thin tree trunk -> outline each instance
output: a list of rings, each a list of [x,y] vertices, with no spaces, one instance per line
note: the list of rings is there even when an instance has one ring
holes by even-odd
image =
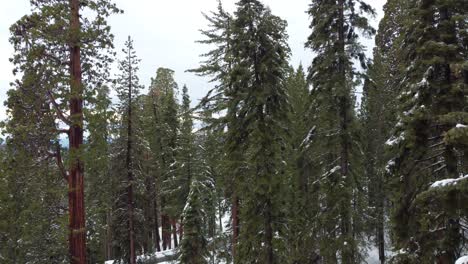
[[[169,217],[167,214],[163,213],[162,218],[162,228],[163,250],[170,249],[172,248],[171,241],[171,226],[170,222]]]
[[[71,93],[69,103],[71,124],[69,132],[70,164],[68,180],[69,210],[69,245],[70,263],[77,264],[86,264],[86,242],[85,219],[84,196],[84,177],[83,162],[80,155],[80,148],[83,142],[83,99],[82,101],[83,89],[82,84],[81,59],[79,37],[80,32],[79,11],[79,0],[70,0],[71,14],[71,41],[70,50],[71,82]]]
[[[172,232],[174,243],[174,248],[177,248],[178,247],[177,230],[177,223],[175,218],[171,220],[172,224]]]
[[[158,207],[156,191],[156,187],[154,182],[152,183],[153,193],[153,198],[152,196],[153,202],[153,223],[154,237],[155,241],[154,242],[156,247],[156,251],[159,252],[161,251],[160,242],[159,224],[158,213]]]
[[[112,244],[112,238],[111,219],[112,219],[111,210],[108,210],[106,213],[106,229],[105,248],[105,256],[106,260],[108,260],[113,259],[113,255],[112,250],[113,249]]]
[[[238,215],[239,205],[239,201],[237,195],[234,190],[233,196],[232,209],[232,228],[233,232],[232,243],[232,253],[233,259],[235,259],[236,253],[236,249],[239,233],[239,219]]]
[[[131,57],[131,52],[132,51],[128,50],[128,61],[130,69],[129,72],[128,109],[128,114],[127,141],[127,151],[126,155],[127,175],[127,179],[128,183],[127,187],[128,203],[128,218],[130,256],[130,264],[136,264],[136,259],[134,237],[134,221],[133,188],[133,164],[131,154],[132,156],[132,144],[133,146],[132,138],[132,74]]]

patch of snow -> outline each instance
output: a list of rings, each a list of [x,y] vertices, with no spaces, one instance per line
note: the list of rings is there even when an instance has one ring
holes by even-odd
[[[454,263],[457,264],[468,264],[468,256],[464,256],[460,258]]]
[[[401,133],[400,136],[397,137],[393,136],[387,140],[385,144],[389,146],[393,146],[399,143],[403,140],[404,140],[404,133]]]
[[[446,179],[434,182],[431,186],[431,188],[445,187],[446,186],[454,185],[463,180],[468,179],[468,175],[466,175],[456,179]]]
[[[456,128],[467,128],[468,126],[463,124],[458,124],[457,123]]]

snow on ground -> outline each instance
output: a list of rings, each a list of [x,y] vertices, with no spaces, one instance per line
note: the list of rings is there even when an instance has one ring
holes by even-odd
[[[143,255],[137,256],[137,262],[139,261],[143,261],[151,259],[163,259],[172,256],[176,254],[176,250],[174,249],[158,252],[148,255]],[[169,264],[173,262],[171,261],[166,261],[162,262],[158,262],[158,264]],[[105,264],[114,264],[114,260],[107,260],[109,261],[105,261]]]
[[[459,178],[453,179],[446,179],[434,182],[431,186],[431,188],[445,187],[446,186],[454,185],[463,180],[468,179],[468,175],[466,175]]]
[[[468,264],[468,256],[464,256],[460,258],[454,263],[457,264]]]

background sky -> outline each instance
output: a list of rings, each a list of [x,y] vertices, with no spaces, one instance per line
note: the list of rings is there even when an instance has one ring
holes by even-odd
[[[142,84],[147,88],[158,67],[172,68],[175,72],[175,78],[180,86],[187,84],[194,105],[213,85],[208,83],[207,79],[185,72],[187,69],[196,68],[201,60],[199,55],[209,50],[207,46],[194,42],[203,38],[198,30],[207,28],[207,23],[202,14],[216,10],[218,0],[114,0],[119,8],[124,10],[124,14],[112,16],[109,20],[115,39],[114,43],[117,51],[121,50],[125,41],[130,34],[133,38],[137,56],[141,59],[139,77]],[[288,21],[289,44],[292,50],[291,63],[296,66],[301,63],[308,68],[312,59],[312,53],[304,48],[304,43],[310,33],[308,26],[310,21],[306,13],[310,0],[263,0],[263,3],[270,7],[273,13]],[[0,11],[0,121],[6,117],[5,107],[3,105],[10,82],[14,80],[12,73],[12,66],[8,60],[12,54],[13,50],[9,42],[9,27],[24,15],[30,12],[29,0],[5,0]],[[386,0],[367,0],[376,8],[377,16],[372,19],[376,28],[383,14],[382,8]],[[223,0],[223,4],[228,11],[234,10],[236,0]],[[373,45],[373,40],[366,40],[365,43],[368,47],[369,55]]]

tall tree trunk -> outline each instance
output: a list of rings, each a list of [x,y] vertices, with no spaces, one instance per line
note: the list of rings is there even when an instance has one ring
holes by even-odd
[[[80,148],[83,142],[83,94],[81,64],[80,41],[79,0],[70,0],[71,14],[71,39],[70,50],[71,82],[70,88],[71,92],[69,102],[71,123],[69,133],[70,163],[68,181],[69,209],[69,245],[70,263],[77,264],[86,264],[86,242],[85,219],[84,196],[84,177],[83,162],[80,153]]]
[[[132,144],[133,146],[132,137],[132,74],[131,57],[131,52],[129,49],[128,54],[128,63],[130,68],[129,72],[128,103],[128,117],[127,124],[128,122],[127,132],[127,150],[126,157],[127,177],[127,181],[128,211],[128,218],[130,256],[130,264],[136,264],[136,259],[134,237],[134,220],[133,181],[133,173],[132,150]]]

